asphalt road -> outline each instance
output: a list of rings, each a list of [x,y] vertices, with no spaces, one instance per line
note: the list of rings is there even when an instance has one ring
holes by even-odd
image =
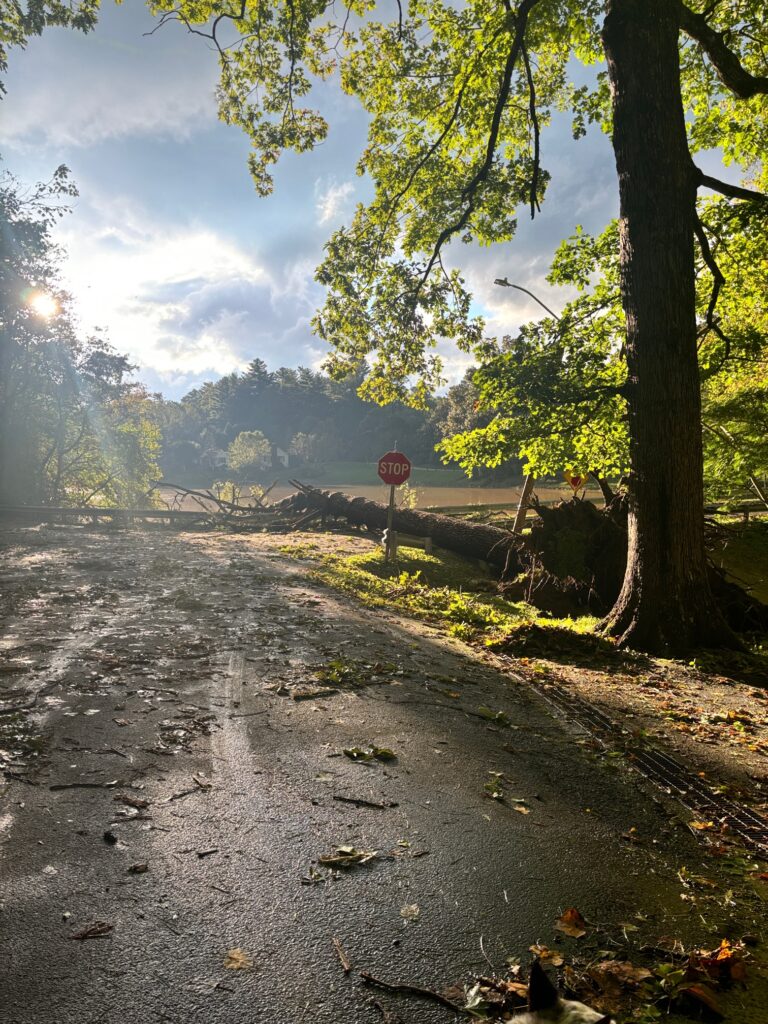
[[[705,927],[680,899],[679,866],[701,871],[697,842],[610,760],[597,757],[583,736],[556,720],[533,693],[427,627],[369,610],[307,581],[307,564],[280,556],[273,539],[44,530],[4,534],[3,697],[37,694],[44,763],[31,774],[22,756],[11,766],[18,776],[0,791],[0,1021],[4,1024],[286,1022],[293,1024],[381,1021],[356,971],[435,988],[503,967],[508,956],[528,960],[530,944],[556,942],[555,919],[573,905],[591,922],[636,922],[646,934],[687,936]],[[316,861],[342,844],[379,853],[367,864],[337,873]],[[397,1011],[410,1024],[451,1021],[450,1010],[409,999]],[[372,743],[395,751],[396,761],[359,764],[340,753],[343,748]],[[315,694],[318,668],[336,677],[337,692]],[[227,952],[242,949],[253,965],[243,970],[226,969]],[[72,938],[97,921],[112,926],[102,938]],[[483,790],[501,772],[505,802],[493,801]],[[355,969],[344,975],[332,938],[337,937]],[[506,722],[489,722],[480,708],[505,712]],[[384,807],[356,806],[337,797],[390,804]],[[639,845],[621,838],[634,827]]]

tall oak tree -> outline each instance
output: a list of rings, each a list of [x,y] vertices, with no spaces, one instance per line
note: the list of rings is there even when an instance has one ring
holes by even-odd
[[[619,182],[620,285],[626,324],[627,380],[614,386],[629,406],[630,474],[629,553],[624,588],[604,627],[621,642],[650,651],[679,653],[702,644],[734,642],[710,593],[704,546],[699,374],[697,360],[694,238],[706,254],[709,244],[696,212],[697,190],[705,185],[747,202],[762,201],[751,192],[701,174],[690,155],[697,149],[720,146],[726,159],[746,164],[763,157],[766,139],[766,14],[759,0],[684,5],[678,0],[466,0],[394,0],[355,0],[337,7],[323,0],[149,0],[162,25],[174,21],[214,43],[221,65],[220,116],[242,127],[252,139],[251,171],[261,193],[272,190],[271,167],[285,149],[306,152],[325,138],[328,126],[318,111],[303,104],[315,78],[337,78],[342,88],[358,97],[370,115],[369,141],[358,168],[374,182],[374,196],[330,241],[317,277],[329,291],[315,328],[334,348],[330,366],[339,373],[370,360],[364,392],[381,402],[403,397],[418,403],[441,376],[435,343],[446,337],[482,358],[487,343],[460,273],[446,262],[454,239],[488,244],[511,239],[522,203],[536,213],[549,178],[541,163],[541,138],[553,108],[573,110],[577,134],[592,120],[611,131]],[[573,63],[605,64],[592,86],[575,85],[568,76]],[[61,5],[33,0],[37,32],[48,16],[61,19]],[[706,326],[716,334],[717,269],[709,260],[715,286]],[[23,42],[24,26],[14,26],[13,42]],[[89,18],[96,3],[78,5]]]

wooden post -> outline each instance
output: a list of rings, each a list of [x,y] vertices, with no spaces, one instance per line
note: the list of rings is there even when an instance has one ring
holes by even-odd
[[[535,478],[533,474],[528,474],[525,479],[512,529],[516,533],[521,533],[525,524],[527,512],[527,504],[535,482]]]

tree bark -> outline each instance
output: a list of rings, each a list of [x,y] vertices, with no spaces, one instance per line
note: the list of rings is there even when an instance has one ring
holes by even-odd
[[[605,507],[609,506],[615,497],[614,493],[607,480],[594,470],[591,471],[591,475],[598,485],[602,495]]]
[[[677,6],[666,0],[610,0],[602,34],[613,97],[613,142],[620,189],[620,247],[622,300],[626,316],[631,470],[629,485],[628,559],[622,591],[604,623],[605,631],[625,645],[653,653],[681,655],[698,646],[738,646],[711,594],[704,547],[703,484],[700,395],[696,343],[694,240],[696,173],[688,148],[680,88]]]

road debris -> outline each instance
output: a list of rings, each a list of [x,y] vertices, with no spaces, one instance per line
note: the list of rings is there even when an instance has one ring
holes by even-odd
[[[351,971],[352,967],[351,963],[341,944],[340,940],[336,936],[331,939],[338,956],[345,974],[347,974]]]
[[[338,868],[349,868],[366,864],[378,857],[378,852],[374,850],[360,850],[350,845],[342,845],[337,847],[333,853],[320,856],[317,862],[323,865]]]
[[[399,807],[399,802],[385,799],[380,801],[375,801],[362,798],[349,797],[341,795],[333,795],[333,799],[336,801],[349,804],[356,806],[380,809],[387,809]]]
[[[149,800],[127,794],[116,794],[113,798],[114,802],[120,803],[132,808],[139,810],[147,809],[150,805]]]
[[[502,783],[504,776],[504,772],[489,771],[490,779],[484,783],[483,789],[486,796],[494,800],[500,801],[504,801],[504,791]]]
[[[113,931],[114,925],[101,921],[96,921],[80,931],[69,936],[70,939],[82,941],[90,939],[104,937]]]
[[[397,992],[414,995],[434,1001],[458,1013],[464,1012],[464,1007],[436,991],[405,983],[393,983],[384,981],[363,970],[359,975],[365,984],[374,986],[387,991]]]
[[[48,790],[55,791],[84,788],[86,789],[91,788],[113,788],[121,784],[120,780],[116,779],[108,782],[78,782],[51,784]]]
[[[373,745],[364,747],[357,746],[350,748],[343,748],[343,754],[352,760],[358,762],[370,762],[375,760],[384,761],[395,761],[397,756],[393,750]]]
[[[574,938],[580,938],[587,934],[587,923],[578,909],[574,907],[570,907],[565,910],[554,926],[555,930]]]
[[[379,1000],[371,999],[369,1002],[371,1006],[379,1012],[382,1016],[382,1024],[403,1024],[402,1018],[386,1008]]]
[[[224,965],[225,969],[234,970],[242,970],[251,968],[253,965],[251,957],[242,948],[234,948],[227,951],[226,958]]]

